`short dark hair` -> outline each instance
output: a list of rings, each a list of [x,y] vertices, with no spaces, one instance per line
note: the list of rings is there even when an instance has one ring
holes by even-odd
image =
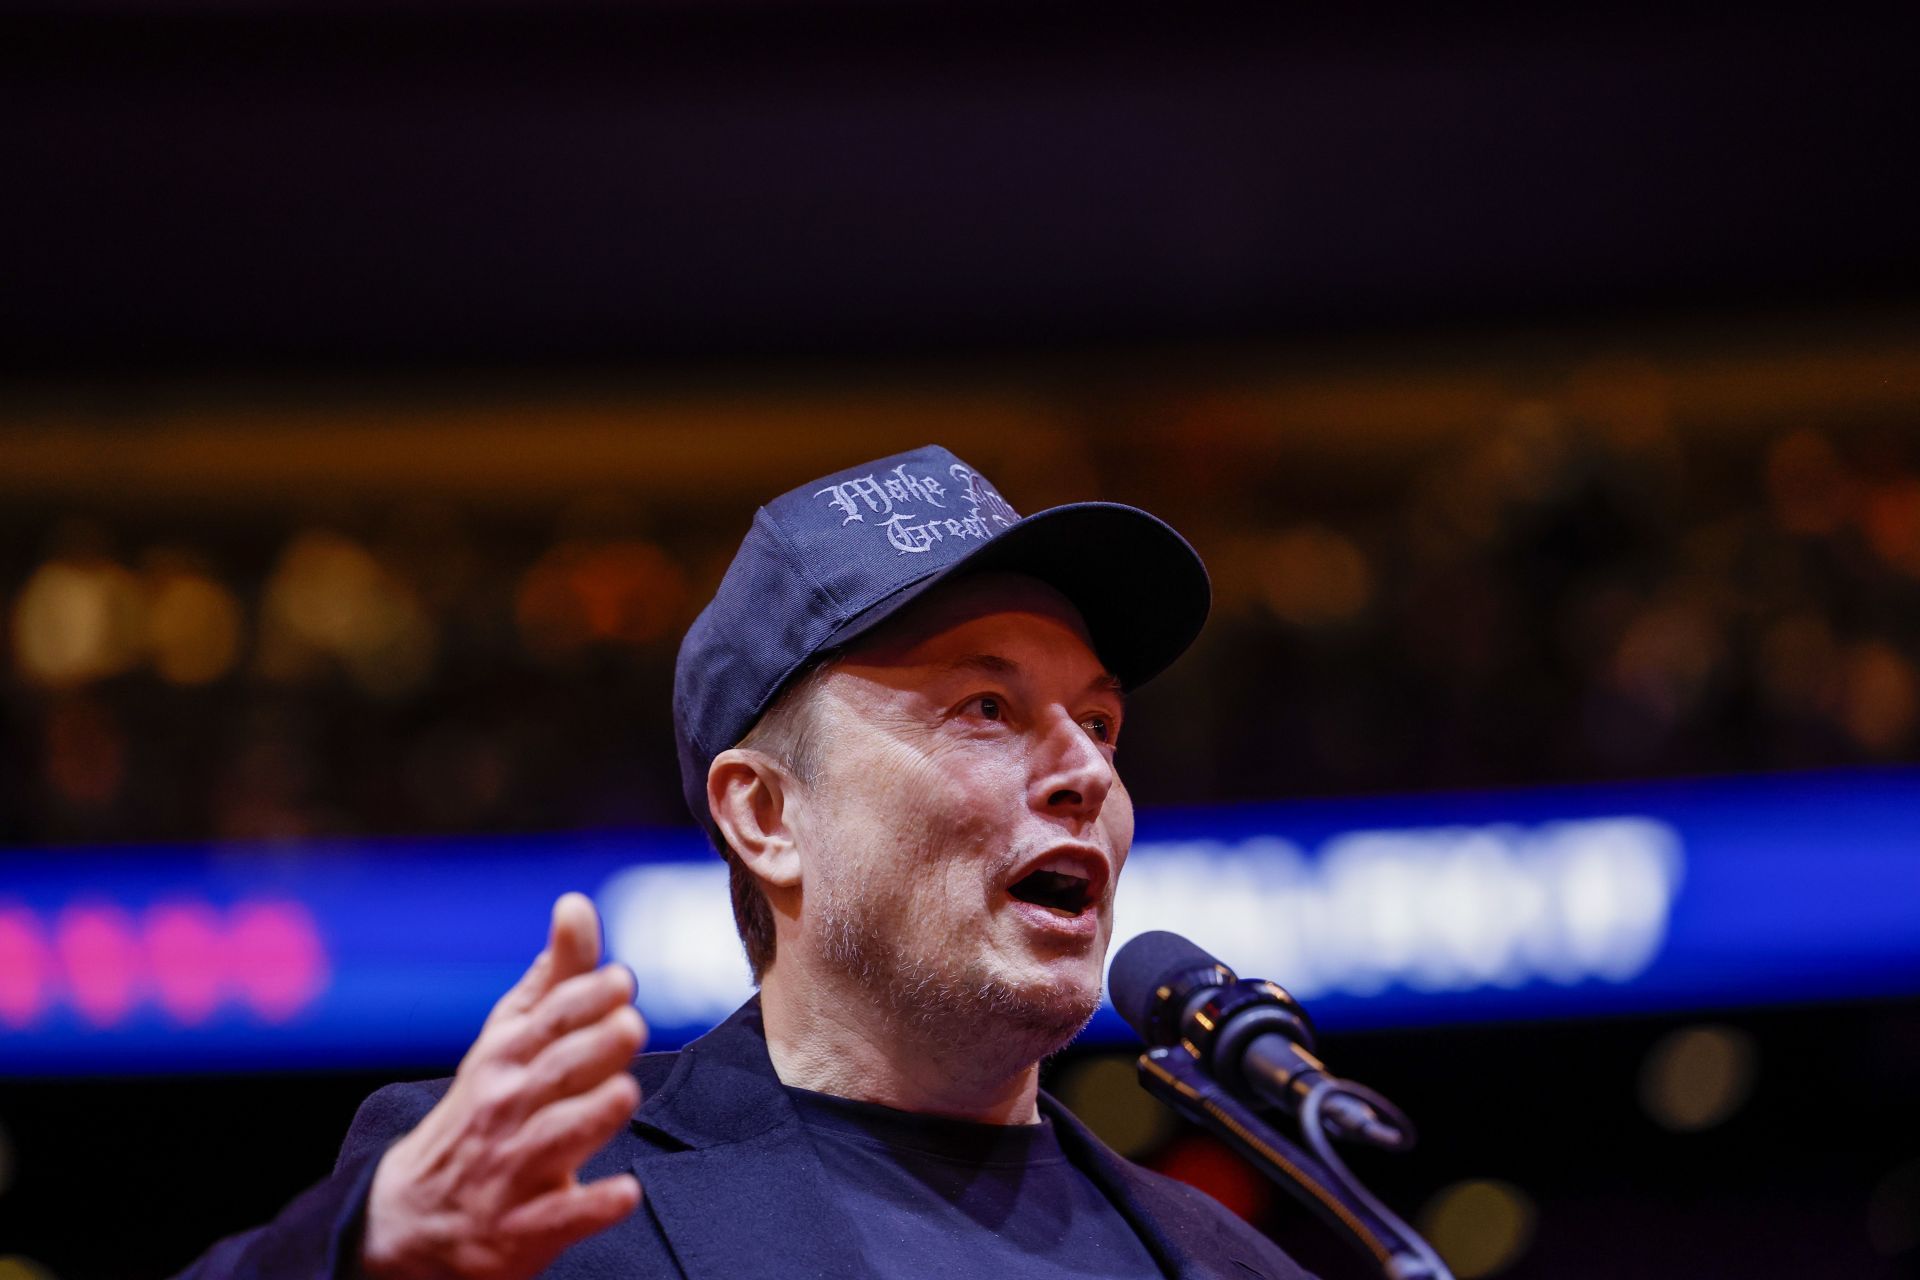
[[[801,786],[813,786],[817,780],[820,762],[820,743],[815,714],[818,695],[832,661],[823,658],[807,668],[789,684],[735,746],[767,755]],[[733,914],[754,981],[758,983],[775,957],[776,939],[771,907],[757,878],[723,838],[719,848],[728,866]]]

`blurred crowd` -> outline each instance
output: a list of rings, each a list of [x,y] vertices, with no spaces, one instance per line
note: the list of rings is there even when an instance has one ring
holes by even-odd
[[[1247,441],[1290,429],[1230,400],[1170,400],[1081,433],[1080,444],[994,478],[1022,509],[1090,495],[1140,502],[1187,531],[1215,574],[1217,609],[1195,653],[1136,699],[1120,760],[1138,802],[1152,804],[1824,766],[1912,759],[1920,698],[1920,455],[1901,422],[1841,420],[1757,431],[1676,428],[1652,372],[1627,370],[1552,399],[1511,395],[1476,428],[1375,449],[1248,448]],[[1,690],[0,832],[10,844],[296,838],[333,834],[559,830],[683,823],[668,716],[673,650],[745,528],[741,504],[635,498],[613,489],[533,508],[373,496],[325,511],[268,504],[146,506],[133,515],[68,498],[18,502],[0,516]]]

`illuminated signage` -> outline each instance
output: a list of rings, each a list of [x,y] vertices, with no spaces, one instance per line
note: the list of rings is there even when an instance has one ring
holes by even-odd
[[[1325,1029],[1920,994],[1920,773],[1883,771],[1145,813],[1117,900],[1115,945],[1147,928],[1181,931],[1237,968],[1290,987]],[[298,847],[16,851],[0,857],[0,1074],[349,1066],[444,1070],[460,1055],[491,1005],[540,946],[548,903],[564,889],[585,888],[599,901],[612,954],[635,969],[656,1047],[677,1045],[728,1013],[751,989],[733,926],[723,866],[691,830],[612,835],[424,842],[352,842]],[[1109,1011],[1087,1033],[1097,1039],[1127,1035]]]

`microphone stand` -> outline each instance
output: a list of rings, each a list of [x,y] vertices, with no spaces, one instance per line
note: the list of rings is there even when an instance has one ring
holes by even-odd
[[[1137,1062],[1141,1084],[1149,1092],[1192,1121],[1216,1135],[1268,1177],[1306,1205],[1348,1245],[1365,1256],[1385,1280],[1455,1280],[1432,1247],[1364,1187],[1335,1152],[1320,1122],[1321,1103],[1330,1095],[1345,1094],[1361,1098],[1381,1114],[1397,1118],[1405,1135],[1413,1131],[1392,1105],[1369,1089],[1330,1076],[1321,1081],[1300,1105],[1301,1134],[1313,1148],[1311,1152],[1285,1137],[1249,1106],[1220,1087],[1185,1046],[1151,1047]]]

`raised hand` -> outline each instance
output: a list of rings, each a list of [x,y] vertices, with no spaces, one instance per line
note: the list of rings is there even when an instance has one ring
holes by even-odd
[[[496,1004],[438,1106],[383,1156],[372,1183],[362,1244],[362,1270],[375,1280],[458,1277],[462,1280],[520,1280],[542,1271],[566,1246],[613,1224],[635,1210],[642,1191],[629,1173],[581,1184],[575,1175],[580,1165],[622,1127],[639,1101],[638,1084],[625,1068],[646,1038],[627,969],[601,965],[598,918],[586,897],[572,892],[555,902],[548,944],[517,984]]]

